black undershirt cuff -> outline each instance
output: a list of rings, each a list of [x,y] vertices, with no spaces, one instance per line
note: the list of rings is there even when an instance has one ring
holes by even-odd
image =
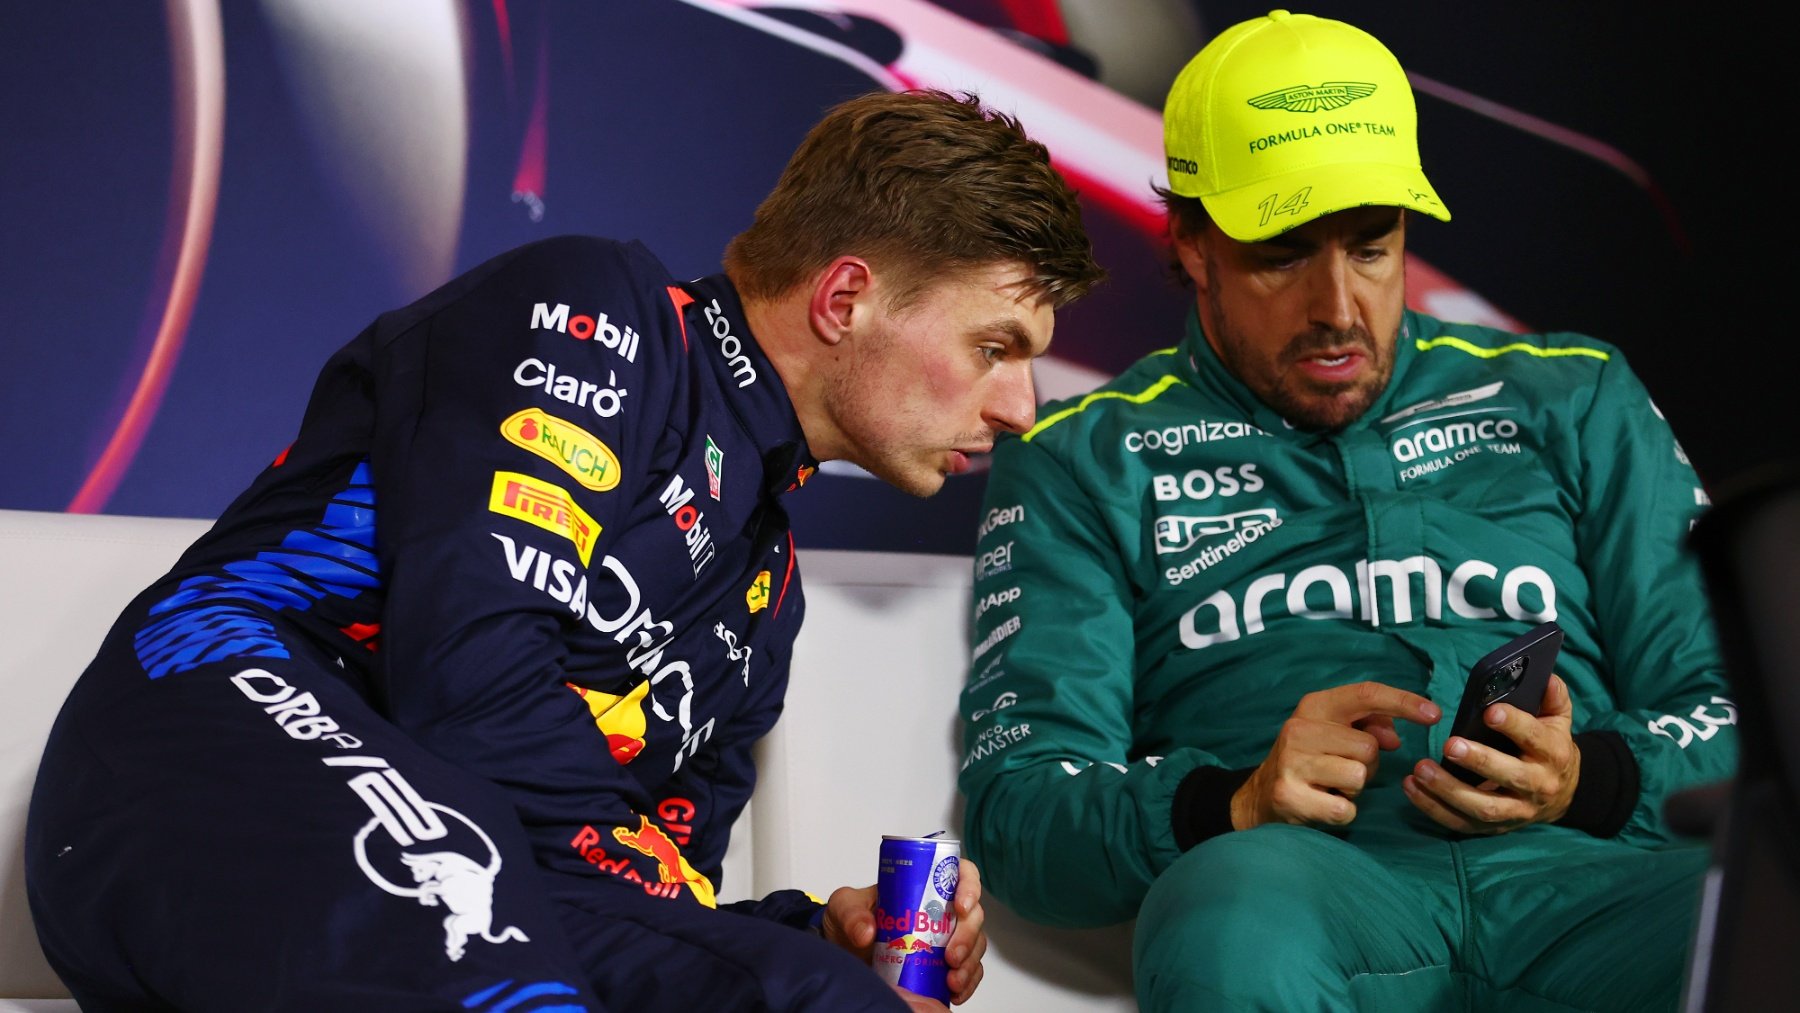
[[[1584,831],[1594,837],[1607,838],[1616,836],[1626,825],[1639,799],[1641,787],[1639,766],[1623,736],[1616,731],[1594,730],[1574,735],[1574,741],[1581,752],[1580,779],[1568,810],[1556,824]]]
[[[1254,772],[1255,768],[1231,770],[1210,766],[1201,766],[1190,771],[1178,785],[1173,799],[1172,818],[1175,842],[1183,853],[1205,840],[1233,830],[1230,811],[1231,798]]]

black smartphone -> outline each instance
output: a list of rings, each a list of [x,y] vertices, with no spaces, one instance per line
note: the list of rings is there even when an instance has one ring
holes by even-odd
[[[1472,667],[1450,733],[1517,757],[1520,749],[1513,740],[1484,723],[1482,715],[1489,706],[1502,701],[1536,717],[1539,712],[1545,690],[1564,637],[1560,625],[1548,620],[1485,656]],[[1445,758],[1441,766],[1465,782],[1476,786],[1484,781],[1483,777]]]

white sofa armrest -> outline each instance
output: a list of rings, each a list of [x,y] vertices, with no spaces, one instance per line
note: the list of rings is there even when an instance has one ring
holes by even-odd
[[[63,1000],[59,1003],[15,1006],[23,1010],[74,1010],[69,994],[44,959],[29,917],[23,870],[23,828],[37,765],[51,724],[75,678],[91,659],[120,610],[143,588],[165,573],[184,549],[209,528],[210,521],[0,510],[0,687],[9,733],[0,737],[0,998],[0,1012],[9,999]]]

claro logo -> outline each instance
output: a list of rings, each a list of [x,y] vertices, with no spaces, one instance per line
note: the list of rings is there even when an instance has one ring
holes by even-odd
[[[1266,574],[1251,580],[1240,598],[1222,588],[1182,615],[1179,635],[1184,646],[1197,650],[1263,632],[1266,615],[1280,612],[1315,620],[1359,618],[1373,626],[1411,623],[1421,594],[1424,615],[1429,619],[1441,619],[1446,602],[1454,615],[1475,619],[1494,618],[1502,612],[1511,619],[1539,622],[1557,619],[1555,586],[1549,573],[1534,565],[1518,566],[1502,574],[1493,563],[1472,559],[1454,566],[1446,581],[1441,564],[1422,555],[1396,560],[1360,560],[1354,564],[1354,574],[1329,564],[1309,566],[1290,577],[1287,573]],[[1479,600],[1494,601],[1496,589],[1500,610],[1471,602],[1471,593]],[[1524,598],[1528,589],[1535,592],[1536,608]]]
[[[743,352],[742,342],[731,330],[730,322],[715,297],[704,308],[704,315],[718,344],[720,349],[738,382],[737,386],[741,388],[752,384],[758,379],[754,366]]]
[[[553,364],[531,356],[521,361],[512,373],[514,382],[522,386],[540,388],[558,400],[583,408],[589,408],[601,418],[609,418],[619,413],[628,391],[617,383],[616,373],[608,369],[608,385],[604,387],[575,377],[561,371]]]

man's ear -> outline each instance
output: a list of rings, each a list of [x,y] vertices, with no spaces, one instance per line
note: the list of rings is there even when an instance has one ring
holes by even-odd
[[[1208,254],[1204,234],[1200,235],[1172,235],[1171,240],[1177,258],[1197,291],[1203,294],[1207,294],[1207,285],[1206,258]]]
[[[816,335],[826,344],[837,344],[847,335],[860,314],[869,313],[867,301],[872,280],[872,272],[866,261],[858,257],[845,255],[835,259],[818,276],[809,301],[809,320]]]

